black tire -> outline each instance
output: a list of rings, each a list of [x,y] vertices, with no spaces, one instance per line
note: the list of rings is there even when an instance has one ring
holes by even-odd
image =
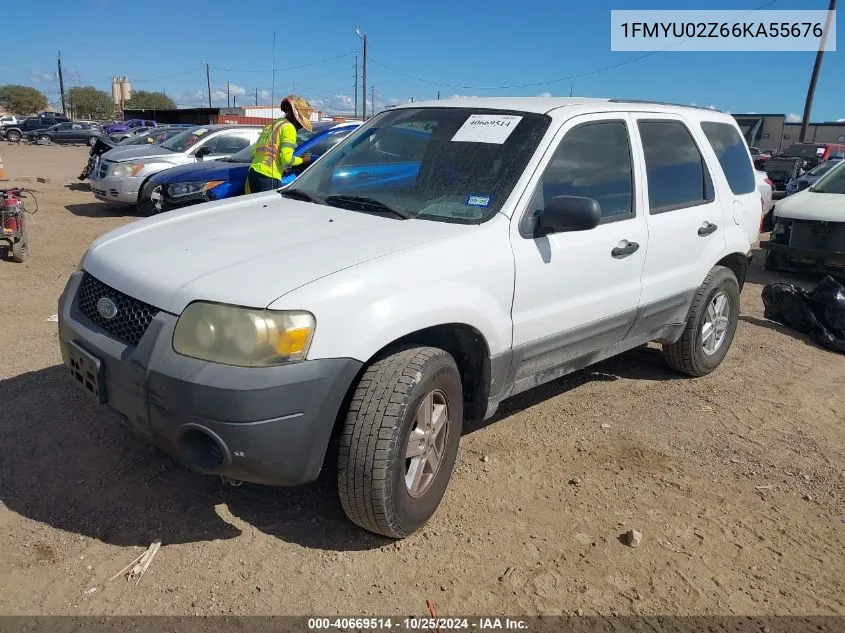
[[[460,375],[453,357],[441,348],[406,346],[389,350],[366,369],[356,388],[348,410],[338,449],[338,484],[341,503],[349,519],[369,531],[393,538],[405,538],[422,527],[436,511],[446,490],[456,459],[463,418],[463,395]],[[445,443],[439,465],[426,489],[420,491],[419,496],[411,496],[405,481],[409,460],[405,457],[409,438],[414,427],[417,410],[429,394],[445,402],[448,419],[442,432]]]
[[[675,370],[696,377],[704,376],[717,368],[721,363],[729,350],[738,324],[740,303],[740,292],[737,278],[730,269],[722,266],[715,266],[708,274],[699,289],[694,299],[683,334],[677,342],[663,345],[663,354],[668,365]],[[727,328],[721,343],[711,355],[704,352],[702,330],[708,308],[713,300],[719,293],[724,293],[728,300]]]
[[[16,130],[9,130],[6,135],[7,140],[11,142],[19,142],[21,138],[21,133]]]
[[[149,179],[142,184],[142,185],[139,191],[139,195],[136,207],[139,214],[145,216],[150,216],[159,213],[155,206],[155,204],[150,197],[154,188],[149,186]]]
[[[23,263],[29,254],[28,232],[26,222],[24,218],[20,216],[19,221],[22,222],[21,231],[21,239],[13,244],[11,248],[12,261],[16,263]]]
[[[93,147],[97,142],[98,138],[97,136],[92,136],[88,138],[87,143],[88,147]]]

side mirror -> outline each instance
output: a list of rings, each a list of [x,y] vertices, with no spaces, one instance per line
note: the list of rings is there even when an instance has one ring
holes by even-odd
[[[208,155],[212,154],[212,149],[209,145],[205,145],[196,150],[195,155],[196,158],[202,158]]]
[[[550,233],[591,230],[599,225],[601,218],[601,211],[600,204],[595,199],[583,197],[565,196],[558,196],[551,199],[546,203],[544,208],[535,214],[536,220],[535,236],[545,235]]]

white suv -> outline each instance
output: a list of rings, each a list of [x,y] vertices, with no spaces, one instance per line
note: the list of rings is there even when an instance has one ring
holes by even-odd
[[[662,344],[669,366],[698,377],[718,367],[733,341],[751,244],[758,238],[762,204],[747,146],[732,116],[710,110],[654,103],[607,100],[517,98],[437,101],[388,109],[367,122],[283,189],[214,202],[131,223],[95,240],[69,281],[59,303],[61,351],[72,376],[101,402],[118,412],[125,423],[196,470],[236,480],[283,486],[313,482],[327,462],[336,464],[341,503],[352,521],[376,533],[402,539],[421,527],[437,509],[452,473],[464,420],[489,419],[503,399],[650,341]]]

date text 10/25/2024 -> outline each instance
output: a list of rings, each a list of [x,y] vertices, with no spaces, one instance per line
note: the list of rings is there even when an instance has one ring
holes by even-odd
[[[385,630],[425,631],[466,630],[520,630],[527,631],[529,625],[525,620],[499,617],[457,618],[435,617],[406,617],[402,618],[308,618],[308,631],[329,630],[370,630],[374,631]]]

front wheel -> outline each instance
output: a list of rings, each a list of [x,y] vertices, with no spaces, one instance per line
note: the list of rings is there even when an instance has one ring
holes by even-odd
[[[733,272],[724,266],[715,266],[708,274],[697,292],[691,308],[683,334],[677,342],[663,346],[664,357],[668,365],[675,370],[692,376],[699,377],[710,373],[720,365],[729,350],[738,324],[740,300],[740,294],[738,282]]]
[[[97,143],[98,137],[94,136],[92,136],[88,138],[87,144],[89,147],[93,147]]]
[[[407,346],[388,351],[368,367],[357,386],[347,413],[338,451],[338,480],[341,503],[350,520],[369,531],[393,538],[405,538],[422,527],[434,513],[442,500],[455,465],[463,418],[463,394],[460,374],[452,356],[440,348]]]
[[[7,133],[6,137],[8,141],[13,142],[19,142],[21,138],[21,133],[15,130],[12,130]]]

